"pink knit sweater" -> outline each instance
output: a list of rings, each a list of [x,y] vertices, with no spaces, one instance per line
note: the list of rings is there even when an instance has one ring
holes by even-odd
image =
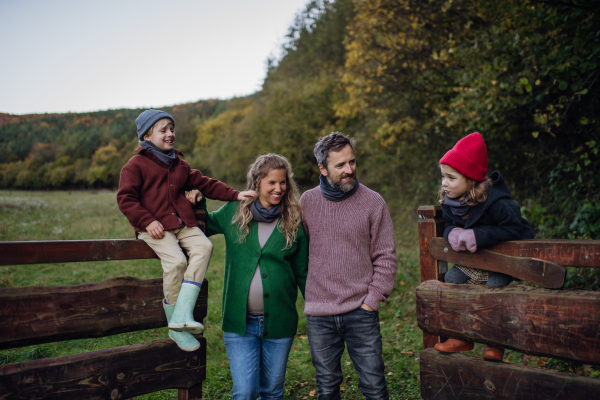
[[[391,218],[385,202],[380,195],[361,184],[356,193],[350,197],[340,202],[329,201],[322,196],[319,187],[306,191],[300,199],[303,215],[303,224],[309,240],[309,262],[304,311],[306,315],[319,316],[340,314],[356,309],[364,303],[377,311],[381,301],[386,301],[393,287],[397,269],[397,260],[394,235]]]

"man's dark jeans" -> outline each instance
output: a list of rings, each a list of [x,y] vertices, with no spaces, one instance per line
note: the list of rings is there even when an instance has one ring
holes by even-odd
[[[312,360],[316,371],[317,387],[317,395],[319,400],[340,400],[340,385],[343,380],[343,374],[341,368],[341,358],[346,344],[348,348],[348,352],[359,378],[358,386],[366,399],[371,400],[389,399],[384,373],[384,365],[382,355],[382,339],[380,331],[378,311],[372,312],[359,308],[347,313],[329,316],[307,316],[307,328]]]

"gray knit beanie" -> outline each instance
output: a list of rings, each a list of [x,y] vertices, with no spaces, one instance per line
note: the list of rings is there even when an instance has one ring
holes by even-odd
[[[166,118],[170,119],[173,123],[173,126],[175,126],[175,121],[171,115],[161,110],[150,109],[144,111],[140,114],[136,120],[137,130],[138,137],[140,142],[144,141],[143,137],[155,123],[161,119]]]

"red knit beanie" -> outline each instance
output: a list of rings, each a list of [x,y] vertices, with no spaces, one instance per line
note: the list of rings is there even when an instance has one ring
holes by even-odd
[[[439,164],[444,164],[450,166],[463,175],[476,181],[480,182],[485,179],[487,171],[487,150],[482,136],[477,131],[459,140],[454,147],[450,150],[440,159]]]

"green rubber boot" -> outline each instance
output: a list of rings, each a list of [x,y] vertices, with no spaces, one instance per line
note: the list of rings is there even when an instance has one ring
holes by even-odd
[[[177,332],[169,329],[169,337],[177,344],[179,348],[185,351],[190,352],[196,350],[200,348],[200,344],[198,340],[194,336],[188,332]],[[166,316],[168,322],[170,321],[174,312],[175,306],[165,304],[165,301],[163,299],[163,305]]]
[[[185,331],[195,334],[201,334],[204,330],[204,325],[194,320],[193,316],[193,312],[200,289],[200,287],[194,284],[184,282],[180,290],[175,306],[175,310],[168,326],[172,330],[180,332]]]

